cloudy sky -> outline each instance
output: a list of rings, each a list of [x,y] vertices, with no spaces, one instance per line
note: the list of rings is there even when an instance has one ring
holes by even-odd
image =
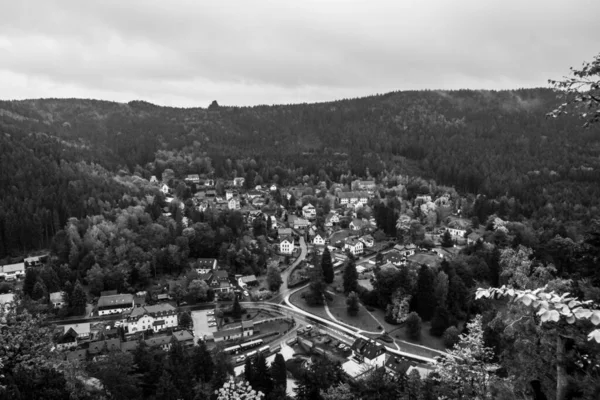
[[[162,105],[206,107],[215,98],[220,104],[245,105],[323,101],[407,89],[430,89],[547,87],[547,79],[567,75],[570,66],[578,66],[600,52],[600,1],[596,0],[364,0],[295,0],[190,1],[117,0],[87,1],[19,0],[4,3],[0,15],[0,98],[78,97],[125,101],[140,99]]]

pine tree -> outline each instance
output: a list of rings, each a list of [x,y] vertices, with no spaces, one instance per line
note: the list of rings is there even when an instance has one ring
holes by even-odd
[[[232,306],[231,313],[234,318],[240,318],[242,315],[243,310],[240,304],[237,296],[234,296],[234,301]]]
[[[254,383],[253,388],[258,391],[262,392],[263,394],[268,395],[272,391],[273,385],[269,371],[264,354],[258,353],[254,360]]]
[[[179,325],[184,327],[189,328],[191,327],[193,322],[191,316],[189,312],[183,312],[179,317]]]
[[[26,271],[23,286],[23,294],[31,297],[32,295],[35,284],[36,284],[38,275],[36,270],[33,268],[27,268]]]
[[[179,400],[180,396],[179,392],[173,382],[172,376],[168,371],[164,370],[161,376],[156,389],[156,399],[173,400]]]
[[[78,280],[73,289],[71,296],[69,296],[69,305],[73,313],[79,315],[85,313],[86,306],[87,302],[87,297],[85,292],[82,286]]]
[[[356,291],[357,287],[358,275],[355,262],[353,259],[349,259],[346,264],[345,269],[344,267],[343,282],[344,292],[347,294],[353,291]]]
[[[359,302],[358,295],[354,292],[350,292],[346,300],[347,307],[347,311],[350,316],[355,316],[358,314],[359,308]]]
[[[256,390],[256,386],[255,377],[256,376],[254,363],[252,362],[252,358],[248,357],[250,358],[246,358],[245,362],[244,371],[244,377],[247,382]]]
[[[312,268],[310,275],[310,281],[308,291],[306,298],[307,303],[311,306],[324,304],[324,299],[326,288],[322,271],[320,268]]]
[[[447,229],[442,236],[441,246],[446,248],[453,247],[454,243],[451,235],[449,231]]]
[[[284,357],[281,353],[277,353],[275,358],[270,368],[270,373],[273,383],[274,387],[283,387],[284,393],[287,385],[287,370]]]
[[[433,316],[431,323],[430,333],[435,336],[442,336],[444,332],[451,324],[450,315],[447,309],[442,307],[437,307]]]
[[[267,270],[267,280],[269,287],[270,290],[274,292],[278,291],[283,282],[280,271],[279,271],[278,267],[274,266],[269,266]]]
[[[203,382],[209,382],[211,379],[213,374],[214,364],[213,359],[211,354],[208,350],[204,341],[200,339],[198,341],[198,345],[194,347],[191,358],[192,369],[194,374],[195,378]]]
[[[44,300],[47,296],[48,295],[47,290],[43,282],[38,280],[35,284],[32,292],[32,296],[31,296],[33,300]]]
[[[414,309],[421,317],[425,321],[429,321],[434,313],[436,302],[434,294],[434,276],[431,270],[425,264],[420,267],[418,274],[417,291],[415,298],[414,296],[415,305]]]
[[[325,283],[330,284],[334,281],[334,275],[333,264],[330,252],[326,246],[322,256],[321,263],[321,267],[323,272]]]

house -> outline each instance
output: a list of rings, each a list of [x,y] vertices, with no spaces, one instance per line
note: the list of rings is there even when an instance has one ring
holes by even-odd
[[[34,256],[28,257],[24,259],[25,268],[36,267],[42,266],[48,260],[49,256],[47,255],[43,255],[39,256]]]
[[[190,347],[194,345],[194,337],[192,333],[187,330],[181,330],[183,331],[174,332],[171,337],[180,343],[185,347]]]
[[[370,224],[367,220],[359,219],[355,218],[350,222],[349,227],[351,230],[356,231],[361,231],[364,229],[370,228]]]
[[[213,187],[215,186],[215,182],[214,179],[206,179],[204,183],[204,186],[207,187]]]
[[[316,211],[315,207],[311,204],[309,203],[302,208],[303,217],[310,220],[315,218],[316,216]]]
[[[156,336],[145,340],[146,345],[147,345],[152,348],[160,348],[165,351],[166,351],[170,350],[172,337],[170,336]]]
[[[395,250],[400,253],[401,257],[407,257],[411,256],[415,254],[417,248],[416,245],[412,244],[402,245],[399,244],[394,246],[394,250]]]
[[[205,195],[207,199],[215,199],[217,195],[216,190],[207,190]]]
[[[239,199],[235,198],[231,198],[228,202],[228,209],[233,210],[239,210],[240,208],[240,203]]]
[[[347,230],[340,230],[330,235],[329,240],[330,244],[334,246],[342,245],[344,244],[346,239],[350,236],[350,232]]]
[[[209,285],[211,285],[213,276],[213,274],[209,272],[210,273],[202,273],[198,275],[198,279],[203,281]]]
[[[363,243],[364,247],[370,248],[374,246],[374,238],[370,235],[366,235],[361,237],[360,236],[360,241]]]
[[[466,230],[462,229],[452,228],[446,228],[446,231],[448,231],[452,237],[453,239],[464,238],[466,233]]]
[[[256,190],[251,190],[247,192],[246,195],[249,200],[253,200],[262,196],[262,194],[260,191]]]
[[[394,264],[392,265],[398,266],[403,265],[405,262],[405,258],[399,251],[395,250],[391,250],[383,255],[382,260],[382,264],[389,263]]]
[[[56,342],[56,346],[58,350],[63,350],[77,347],[78,343],[78,334],[71,328],[59,337],[59,338]]]
[[[468,245],[472,245],[477,243],[481,241],[482,239],[481,235],[475,232],[471,232],[467,237],[467,243]]]
[[[365,376],[370,371],[374,369],[383,367],[385,363],[385,347],[381,344],[377,343],[372,340],[365,340],[358,338],[355,341],[351,347],[352,351],[352,355],[346,363],[342,364],[342,369],[353,379],[359,379]]]
[[[318,232],[313,238],[312,243],[315,245],[317,245],[321,246],[325,245],[326,237],[324,233],[322,232]]]
[[[380,271],[395,270],[397,270],[397,267],[391,262],[387,262],[385,263],[379,267],[380,269]]]
[[[227,293],[233,291],[234,289],[230,282],[226,282],[222,281],[216,283],[216,285],[214,281],[212,285],[212,288],[215,293]]]
[[[420,195],[415,198],[415,203],[420,204],[424,203],[428,203],[432,201],[432,199],[430,195]]]
[[[198,174],[188,174],[184,180],[184,181],[188,183],[193,183],[197,184],[200,182],[200,178]]]
[[[211,258],[200,258],[196,260],[196,272],[200,274],[204,274],[209,273],[217,269],[217,259]]]
[[[325,219],[325,224],[323,224],[327,227],[331,227],[334,225],[339,223],[340,221],[339,216],[338,214],[334,212],[329,212],[331,213],[328,213]]]
[[[226,190],[225,192],[226,200],[229,200],[233,198],[234,194],[233,190]]]
[[[63,326],[65,334],[68,330],[72,329],[76,332],[79,339],[86,339],[90,337],[91,331],[90,323],[77,323],[79,324],[75,324],[65,325]]]
[[[373,190],[376,188],[376,184],[374,180],[359,180],[356,186],[357,186],[359,190]]]
[[[402,357],[394,355],[389,355],[385,362],[385,369],[387,373],[393,376],[397,377],[405,375],[410,367],[413,364],[406,359]]]
[[[310,226],[310,222],[308,220],[301,218],[296,218],[293,222],[293,228],[296,229],[304,229]]]
[[[273,183],[270,187],[270,191],[277,191],[277,186],[274,184]]]
[[[259,283],[255,275],[250,275],[246,276],[242,276],[238,281],[242,287],[249,286],[257,286]]]
[[[115,313],[120,313],[128,311],[134,308],[134,304],[133,295],[129,294],[116,294],[118,295],[101,296],[98,301],[98,315],[105,315]]]
[[[215,342],[238,339],[239,338],[252,336],[254,333],[254,325],[253,321],[242,321],[241,325],[237,327],[223,330],[215,332],[213,332],[213,337]]]
[[[169,193],[170,190],[168,185],[167,184],[163,184],[160,189],[165,195]]]
[[[337,192],[337,196],[339,204],[344,205],[351,205],[360,203],[364,205],[368,204],[369,194],[365,192]]]
[[[261,198],[263,197],[257,197],[259,198],[255,198],[252,200],[252,204],[253,206],[258,208],[262,207],[266,204],[265,199]]]
[[[229,276],[227,271],[221,270],[216,270],[218,271],[214,271],[214,281],[219,282],[229,282]]]
[[[8,281],[17,279],[25,275],[25,262],[20,263],[12,264],[5,265],[1,267],[0,272],[0,277],[2,277]]]
[[[362,362],[375,367],[384,367],[385,363],[385,347],[380,343],[376,342],[373,340],[366,340],[359,338],[357,338],[351,347],[353,357]]]
[[[291,237],[287,236],[284,236],[280,241],[279,245],[280,253],[285,254],[292,254],[294,250],[294,241]]]
[[[108,340],[98,341],[94,342],[90,342],[88,349],[88,354],[93,355],[98,354],[105,351],[112,351],[121,350],[121,346],[120,339],[110,339]]]
[[[280,237],[291,236],[293,231],[292,230],[291,228],[279,228],[278,231],[278,236]]]
[[[245,182],[245,178],[241,177],[237,177],[233,179],[233,186],[239,187],[243,186]]]
[[[54,292],[49,295],[51,305],[55,308],[61,308],[65,305],[66,305],[65,297],[65,293],[63,292]]]
[[[155,333],[165,329],[178,326],[177,309],[171,305],[166,303],[161,304],[134,308],[127,317],[126,323],[129,333],[133,333],[141,331],[153,330]]]
[[[345,243],[344,248],[346,250],[351,251],[349,252],[355,256],[359,255],[363,253],[363,243],[355,238],[348,238]]]

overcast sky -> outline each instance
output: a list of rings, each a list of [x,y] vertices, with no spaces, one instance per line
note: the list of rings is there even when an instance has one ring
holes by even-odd
[[[206,107],[213,100],[229,105],[247,105],[322,101],[409,89],[504,89],[526,87],[547,87],[547,79],[560,77],[600,52],[600,0],[395,0],[389,1],[317,0],[229,1],[117,0],[86,1],[19,0],[4,2],[0,14],[0,98],[76,97],[126,101],[141,99],[162,105]]]

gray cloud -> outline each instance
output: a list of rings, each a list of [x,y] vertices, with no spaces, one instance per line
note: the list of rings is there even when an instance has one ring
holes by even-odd
[[[546,86],[547,78],[556,78],[598,53],[600,1],[586,0],[570,3],[558,0],[414,1],[377,1],[307,0],[300,2],[275,1],[173,2],[141,0],[89,2],[81,1],[22,0],[4,6],[0,18],[0,86],[3,98],[52,97],[90,97],[124,101],[142,99],[166,105],[206,106],[213,98],[224,104],[244,105],[320,101],[407,89],[508,88]]]

